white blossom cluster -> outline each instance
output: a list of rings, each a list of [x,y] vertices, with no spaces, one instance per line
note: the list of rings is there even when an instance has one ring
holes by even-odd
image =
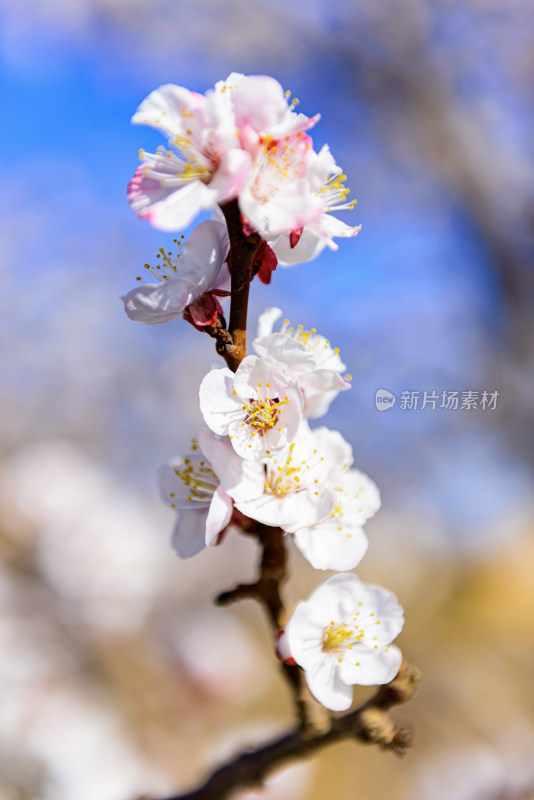
[[[212,369],[201,382],[199,397],[204,423],[188,454],[169,461],[159,472],[159,486],[164,501],[179,513],[173,534],[173,547],[182,558],[192,557],[206,546],[220,544],[232,519],[238,523],[241,515],[264,525],[280,527],[315,569],[339,571],[297,607],[277,645],[280,657],[303,668],[312,694],[329,709],[342,710],[351,706],[353,684],[382,684],[394,679],[401,662],[401,652],[391,643],[403,626],[403,613],[393,594],[379,587],[362,584],[351,571],[363,557],[369,545],[362,525],[381,507],[378,489],[371,479],[353,466],[352,448],[337,431],[309,425],[309,420],[324,416],[335,396],[351,387],[338,351],[314,329],[307,331],[284,320],[279,330],[273,329],[282,312],[270,307],[260,317],[253,355],[245,356],[234,374],[229,368]],[[128,187],[131,208],[158,228],[175,231],[185,228],[200,211],[237,201],[244,232],[260,234],[260,279],[267,283],[278,261],[285,265],[307,261],[327,246],[335,249],[334,236],[354,236],[359,230],[332,217],[330,211],[353,208],[340,170],[326,145],[317,153],[308,132],[320,118],[301,115],[277,81],[265,76],[232,75],[204,95],[168,84],[149,94],[132,119],[157,128],[168,138],[168,145],[151,154],[141,151],[141,163]],[[161,248],[157,266],[147,267],[158,282],[139,285],[123,298],[128,317],[146,323],[158,323],[183,315],[198,328],[213,324],[221,313],[220,298],[230,294],[229,234],[220,213],[200,224],[180,247],[178,259]]]

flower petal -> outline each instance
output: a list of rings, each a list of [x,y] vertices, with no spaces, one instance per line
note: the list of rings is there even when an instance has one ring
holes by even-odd
[[[233,508],[233,504],[232,500],[224,490],[219,486],[214,493],[209,508],[206,520],[205,533],[205,544],[209,546],[217,545],[218,541],[219,535],[229,523],[232,515]]]
[[[380,685],[388,683],[395,678],[402,662],[402,652],[394,645],[390,645],[386,648],[368,652],[354,651],[354,661],[350,661],[345,657],[339,665],[339,673],[342,681],[347,684],[370,685]]]
[[[147,324],[163,323],[181,316],[186,306],[195,299],[196,287],[188,281],[181,278],[167,280],[157,284],[141,284],[130,291],[122,298],[126,313],[130,319]]]
[[[342,571],[353,569],[361,560],[365,554],[368,546],[368,541],[362,528],[352,528],[344,526],[340,531],[337,519],[328,519],[313,526],[299,528],[293,534],[296,545],[312,566],[317,569]]]
[[[200,509],[184,509],[180,511],[173,532],[171,540],[173,548],[181,558],[189,558],[195,555],[203,549],[206,545],[206,523],[208,512],[208,507],[207,505]]]

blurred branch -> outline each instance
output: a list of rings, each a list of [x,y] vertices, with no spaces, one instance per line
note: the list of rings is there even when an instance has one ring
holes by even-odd
[[[285,735],[256,750],[244,752],[214,772],[202,787],[187,793],[170,797],[165,800],[222,800],[237,789],[261,786],[264,780],[270,773],[291,761],[311,754],[327,745],[347,739],[354,739],[366,743],[373,743],[384,749],[403,756],[409,749],[413,740],[410,729],[395,726],[387,713],[393,706],[409,701],[416,690],[419,679],[419,671],[404,662],[397,676],[391,683],[380,688],[373,698],[353,712],[330,720],[330,726],[327,730],[313,733],[300,728]]]

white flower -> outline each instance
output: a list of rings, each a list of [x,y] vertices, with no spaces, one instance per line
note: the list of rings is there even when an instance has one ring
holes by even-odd
[[[282,452],[274,454],[263,463],[243,460],[235,453],[229,454],[225,443],[203,428],[199,435],[202,448],[207,455],[225,490],[234,500],[236,508],[247,516],[267,525],[278,526],[289,532],[314,524],[325,518],[334,508],[336,500],[335,486],[344,470],[348,469],[352,460],[352,452],[350,446],[338,432],[322,428],[311,431],[304,421],[299,428],[294,442]]]
[[[299,132],[279,139],[263,138],[254,159],[251,171],[240,192],[239,205],[249,225],[270,242],[281,234],[288,234],[295,229],[300,229],[309,224],[319,222],[323,213],[324,205],[322,198],[315,191],[309,176],[310,165],[313,161],[313,142],[309,135]]]
[[[201,411],[208,427],[217,434],[229,436],[233,447],[238,455],[245,459],[261,459],[286,448],[294,440],[302,415],[302,395],[296,383],[289,380],[276,362],[270,359],[247,356],[240,364],[235,374],[226,368],[211,370],[202,381],[199,394]]]
[[[219,544],[220,534],[230,522],[233,508],[232,500],[219,484],[219,479],[193,439],[190,456],[173,458],[160,468],[158,476],[159,489],[164,502],[179,513],[172,536],[172,545],[181,558],[191,557],[201,551],[204,547]]]
[[[286,233],[269,239],[269,243],[281,265],[289,266],[311,260],[319,254],[325,246],[337,251],[338,245],[333,241],[334,237],[355,237],[359,232],[362,226],[350,226],[333,216],[328,212],[354,209],[355,201],[347,200],[349,191],[342,182],[347,178],[335,162],[327,145],[324,145],[317,155],[314,151],[310,156],[307,172],[310,188],[317,204],[321,206],[321,212],[316,218],[301,226],[295,225],[291,234]]]
[[[131,319],[147,324],[161,323],[179,317],[188,307],[195,323],[199,325],[212,324],[218,312],[222,311],[216,296],[229,295],[230,277],[226,260],[230,248],[226,225],[220,222],[209,220],[198,225],[183,246],[183,251],[174,261],[161,247],[159,255],[160,263],[155,267],[145,265],[152,275],[157,278],[158,283],[140,284],[123,297],[125,311]]]
[[[149,94],[131,120],[135,124],[145,124],[159,129],[168,139],[168,148],[161,146],[154,155],[140,151],[141,163],[128,187],[129,203],[139,216],[148,218],[153,225],[164,230],[177,230],[186,227],[199,211],[238,197],[244,184],[249,178],[255,157],[262,148],[262,142],[299,134],[316,123],[320,116],[310,118],[293,112],[295,101],[290,106],[281,86],[275,79],[265,76],[250,76],[234,73],[203,95],[169,83]]]
[[[339,349],[331,347],[329,341],[317,333],[315,329],[307,332],[301,324],[296,328],[290,326],[289,320],[285,319],[280,332],[273,332],[274,322],[283,314],[279,308],[268,308],[260,315],[258,326],[258,335],[253,344],[255,350],[260,356],[273,358],[283,366],[288,376],[297,381],[304,397],[304,417],[309,418],[316,418],[325,414],[330,404],[340,391],[350,388],[350,384],[339,375],[347,368],[339,357]]]
[[[335,498],[335,505],[326,517],[316,524],[299,528],[292,532],[296,545],[313,567],[317,569],[344,570],[351,570],[361,561],[367,549],[368,541],[362,526],[380,507],[380,496],[376,485],[363,473],[354,469],[341,473],[334,486]]]
[[[250,170],[251,157],[240,145],[229,94],[216,91],[207,92],[205,96],[171,84],[167,84],[152,92],[139,107],[132,119],[133,124],[145,124],[159,129],[168,139],[168,148],[161,146],[153,155],[140,150],[141,163],[128,187],[128,199],[132,208],[139,216],[147,218],[157,228],[170,231],[186,228],[201,210],[210,208],[216,203],[223,203],[237,196],[243,180]]]
[[[352,702],[354,684],[375,685],[388,683],[396,676],[402,661],[401,651],[391,643],[402,629],[404,620],[402,608],[393,594],[380,587],[361,583],[354,574],[342,573],[328,579],[304,602],[299,603],[285,629],[286,644],[291,656],[305,671],[307,682],[312,694],[329,709],[339,711],[348,709]]]

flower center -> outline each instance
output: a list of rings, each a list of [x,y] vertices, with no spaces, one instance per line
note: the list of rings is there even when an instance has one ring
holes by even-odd
[[[326,652],[335,652],[347,649],[352,649],[353,645],[359,643],[364,637],[364,631],[350,626],[346,622],[336,626],[333,621],[324,631],[323,635],[322,650]]]
[[[347,200],[350,190],[343,183],[347,176],[341,173],[331,175],[323,186],[318,190],[318,194],[321,195],[327,204],[326,208],[326,212],[334,210],[354,210],[356,202],[356,200]]]
[[[173,240],[177,248],[177,254],[173,257],[171,251],[165,251],[164,248],[159,248],[156,258],[160,260],[153,266],[147,263],[143,265],[150,273],[154,277],[160,282],[162,282],[176,276],[178,272],[178,260],[183,253],[183,240],[185,236],[181,235],[180,240],[176,239]],[[142,282],[142,277],[137,275],[136,280]]]
[[[207,502],[211,501],[211,497],[219,484],[219,480],[214,472],[204,460],[194,463],[191,459],[186,457],[184,460],[184,467],[174,467],[174,472],[183,482],[189,490],[188,501],[196,501]]]
[[[251,397],[248,404],[243,406],[243,410],[247,412],[245,418],[245,423],[253,427],[260,436],[265,434],[265,432],[273,428],[277,423],[279,419],[280,410],[284,405],[288,405],[290,401],[287,397],[280,401],[278,397],[274,398],[267,398],[264,400],[255,400]]]
[[[318,334],[316,329],[306,330],[301,323],[296,328],[290,325],[289,319],[285,319],[280,332],[285,334],[302,344],[310,351],[319,356],[323,354],[325,350],[330,354],[332,350],[329,340]],[[339,355],[339,348],[335,348],[332,353]]]

